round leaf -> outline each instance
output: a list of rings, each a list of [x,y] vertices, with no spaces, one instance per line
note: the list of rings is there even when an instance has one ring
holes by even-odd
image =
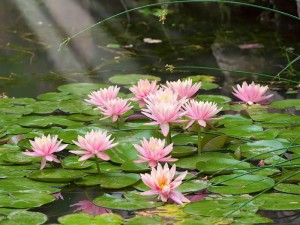
[[[116,75],[109,78],[109,81],[114,84],[125,85],[130,85],[134,84],[140,80],[141,79],[147,79],[151,81],[152,80],[160,81],[160,78],[155,76],[150,75],[134,74],[125,74],[121,75]]]
[[[72,170],[56,169],[48,169],[44,170],[41,170],[33,172],[27,176],[31,179],[39,181],[52,182],[59,182],[57,183],[65,182],[69,182],[77,180],[81,178],[86,175],[84,172],[76,170]]]

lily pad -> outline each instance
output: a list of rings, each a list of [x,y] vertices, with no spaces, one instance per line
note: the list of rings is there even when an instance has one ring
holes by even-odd
[[[117,189],[118,189],[130,186],[140,180],[140,176],[138,174],[128,173],[105,173],[98,175],[100,174],[90,175],[85,177],[75,182],[77,185],[88,186],[100,185],[102,188]]]
[[[45,170],[41,170],[30,173],[28,177],[33,180],[48,182],[53,182],[64,183],[74,181],[79,179],[85,176],[86,175],[84,172],[77,170],[56,169],[55,169],[49,169]]]
[[[300,185],[298,184],[299,185],[293,184],[287,184],[281,183],[277,185],[273,188],[276,190],[282,192],[293,194],[300,194]]]
[[[106,88],[110,85],[98,83],[71,83],[73,84],[68,84],[62,85],[57,88],[60,91],[65,92],[76,95],[86,96],[92,92],[97,90],[101,88]]]
[[[124,162],[121,166],[122,170],[126,172],[133,172],[137,173],[146,172],[150,170],[148,164],[149,163],[136,163],[133,161],[128,161]]]
[[[60,101],[65,100],[72,99],[73,96],[74,98],[74,95],[71,95],[67,92],[47,92],[49,93],[44,93],[37,96],[37,99],[45,101]]]
[[[90,161],[82,161],[80,162],[78,161],[79,157],[77,156],[69,156],[64,159],[63,158],[62,162],[61,162],[64,169],[85,169],[93,165],[94,163]]]
[[[52,113],[57,110],[58,110],[58,104],[57,102],[45,101],[39,101],[27,106],[28,107],[30,107],[34,113],[39,114],[48,114]]]
[[[171,153],[172,157],[178,158],[187,156],[192,154],[196,152],[197,152],[197,148],[192,146],[174,146],[172,151]]]
[[[199,161],[196,166],[197,169],[206,173],[228,173],[234,170],[241,169],[249,169],[251,166],[251,164],[237,160],[233,159],[223,158],[220,158],[216,159],[209,159],[206,161]]]
[[[46,116],[48,117],[42,116],[25,116],[27,117],[23,117],[18,121],[20,125],[27,127],[44,127],[57,125],[64,126],[79,126],[84,124],[80,122],[71,121],[61,116]]]
[[[106,151],[107,154],[109,155],[112,162],[119,163],[121,164],[126,162],[128,161],[132,161],[138,159],[138,152],[131,143],[121,143],[112,149]]]
[[[125,85],[131,85],[136,83],[141,79],[147,79],[151,81],[153,80],[160,81],[160,78],[155,76],[150,75],[136,74],[123,74],[121,75],[115,75],[109,78],[109,81],[114,84]]]
[[[143,209],[154,208],[160,206],[164,204],[163,202],[158,202],[156,196],[155,197],[151,196],[143,196],[136,192],[135,196],[126,196],[125,194],[125,198],[123,198],[107,194],[105,194],[95,199],[94,199],[93,203],[96,205],[107,208],[125,210],[130,210],[128,211]]]
[[[1,225],[17,225],[15,224],[22,225],[39,225],[44,224],[47,220],[47,216],[44,214],[39,212],[21,211],[15,211],[17,212],[13,212],[8,215],[7,218],[2,221],[1,220]]]
[[[300,110],[300,99],[284,99],[286,100],[281,100],[272,102],[270,105],[272,108],[281,109],[286,109],[291,107],[295,107],[296,110]]]
[[[281,193],[272,193],[268,194],[263,194],[254,200],[255,203],[263,203],[259,208],[262,210],[299,210],[300,208],[300,195],[287,194]]]
[[[221,95],[198,95],[196,98],[196,100],[201,101],[205,101],[212,102],[220,104],[224,104],[232,101],[231,98]]]
[[[66,215],[58,218],[59,223],[63,225],[87,225],[87,224],[91,225],[102,224],[117,225],[121,225],[123,222],[123,220],[121,216],[112,213],[99,215],[95,216],[84,213],[74,213],[76,214]]]
[[[208,188],[212,192],[222,194],[245,194],[257,192],[265,190],[265,189],[273,187],[275,183],[271,178],[263,176],[257,175],[238,175],[232,174],[234,175],[227,175],[219,176],[213,179],[213,184],[220,184],[223,186],[212,186]]]
[[[8,194],[0,194],[0,207],[17,208],[27,208],[38,207],[51,202],[55,200],[55,196],[54,198],[51,194],[43,193],[12,193]]]

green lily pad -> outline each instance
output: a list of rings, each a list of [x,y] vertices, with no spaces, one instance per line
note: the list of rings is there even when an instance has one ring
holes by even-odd
[[[35,100],[31,98],[9,98],[4,100],[7,100],[11,103],[15,105],[27,105],[32,103],[36,101]]]
[[[153,80],[160,81],[160,78],[155,76],[150,75],[134,74],[123,74],[121,75],[115,75],[109,78],[109,81],[114,84],[125,85],[131,85],[136,83],[141,79],[147,79],[151,81]]]
[[[231,146],[230,149],[237,150],[238,148],[241,154],[241,155],[247,158],[256,159],[266,159],[271,157],[275,155],[280,155],[286,152],[287,150],[282,143],[276,140],[260,140],[262,141],[258,141],[250,142],[240,145]]]
[[[44,214],[39,212],[21,211],[15,211],[17,212],[13,212],[8,215],[7,218],[2,221],[1,220],[1,225],[17,225],[15,224],[22,225],[39,225],[44,224],[47,220],[47,216]]]
[[[135,210],[153,208],[160,206],[164,204],[163,202],[157,202],[156,197],[157,196],[143,196],[138,193],[135,193],[133,197],[133,195],[127,196],[125,193],[125,198],[118,197],[107,194],[105,194],[95,199],[94,199],[93,203],[96,205],[107,208],[125,210],[131,210],[129,211]]]
[[[149,163],[136,163],[133,161],[127,161],[125,162],[121,165],[121,169],[126,172],[132,172],[137,173],[146,172],[150,170],[148,164]]]
[[[212,186],[208,188],[212,192],[222,194],[245,194],[257,192],[262,191],[268,188],[271,188],[275,183],[271,178],[263,176],[257,175],[238,175],[232,174],[234,175],[228,175],[218,176],[211,181],[215,184],[220,184],[223,186]]]
[[[282,174],[273,178],[275,179],[273,180],[277,181],[281,181],[285,183],[299,183],[300,181],[300,174],[298,170],[284,170]]]
[[[172,141],[174,144],[175,145],[196,145],[198,141],[198,136],[194,135],[184,134],[176,134],[176,135],[172,137]]]
[[[241,169],[249,169],[251,166],[251,164],[237,160],[233,159],[223,158],[214,159],[213,157],[213,159],[209,159],[206,161],[199,161],[196,166],[196,167],[199,171],[203,171],[207,173],[228,173],[234,170]]]
[[[287,184],[281,183],[277,185],[273,188],[276,190],[282,192],[293,194],[300,194],[300,185],[298,184],[299,185],[293,184]]]
[[[220,120],[219,119],[218,124],[222,124],[226,127],[234,127],[244,125],[249,125],[253,124],[253,122],[251,118],[244,116],[240,114],[237,114],[233,115],[230,114],[226,115],[222,115],[222,120]]]
[[[172,157],[177,158],[184,157],[192,154],[196,152],[197,152],[197,148],[192,146],[174,146],[172,151],[171,153]]]
[[[92,111],[92,113],[96,112],[94,111],[92,105],[80,100],[65,100],[60,102],[59,103],[59,109],[64,112],[67,113],[83,113]]]
[[[62,162],[61,162],[64,169],[85,169],[93,165],[94,163],[90,161],[82,161],[80,162],[78,161],[79,157],[77,156],[69,156],[64,159],[63,158]]]
[[[76,170],[56,169],[48,169],[44,170],[41,170],[30,173],[28,177],[33,180],[48,182],[55,182],[62,183],[74,181],[79,179],[85,176],[86,175],[84,172]]]
[[[161,218],[154,217],[153,219],[153,217],[141,216],[136,216],[127,220],[126,225],[165,225],[165,221],[164,223]]]
[[[281,193],[272,193],[268,194],[263,194],[254,200],[255,203],[263,203],[259,208],[262,210],[299,210],[300,208],[300,195],[287,194]]]
[[[25,155],[21,152],[8,152],[10,153],[6,153],[3,155],[3,159],[7,162],[14,164],[27,164],[32,162],[33,158]]]
[[[208,75],[192,75],[194,76],[190,76],[182,78],[182,80],[192,79],[192,82],[211,82],[215,81],[216,78],[214,76]]]
[[[95,216],[84,213],[74,213],[76,214],[66,215],[58,218],[59,223],[63,225],[87,225],[87,224],[91,225],[102,224],[116,225],[120,225],[124,222],[123,221],[122,217],[116,214],[111,214],[113,213],[99,215]]]
[[[203,144],[202,151],[213,151],[222,149],[227,141],[228,137],[224,135],[219,135],[221,136],[214,137],[208,140],[205,140],[206,138],[204,136],[205,144]]]
[[[210,90],[215,89],[219,87],[219,85],[214,83],[208,82],[202,82],[201,87],[200,89],[205,90]]]
[[[106,151],[107,154],[109,155],[112,162],[119,163],[121,164],[126,162],[128,161],[132,161],[138,159],[138,152],[131,143],[119,143],[117,146],[112,149]]]
[[[21,176],[15,176],[17,177],[12,177],[5,179],[1,179],[0,192],[0,194],[17,193],[55,193],[60,191],[60,187],[62,187],[62,185],[60,185],[52,183],[47,183],[39,182],[28,179]],[[28,170],[24,172],[28,173]]]
[[[57,102],[45,101],[39,101],[27,106],[28,107],[30,107],[34,113],[39,114],[48,114],[52,113],[57,110],[58,110],[58,104]]]
[[[219,104],[224,104],[232,101],[231,98],[225,96],[219,95],[198,95],[196,98],[197,101],[204,101],[213,102]]]
[[[272,108],[280,109],[284,109],[292,107],[295,107],[296,110],[300,110],[300,99],[284,99],[286,100],[281,100],[272,102],[270,105]]]
[[[287,126],[291,124],[300,124],[300,117],[296,115],[285,114],[279,113],[262,113],[258,114],[250,114],[250,117],[255,121],[259,121],[261,125],[265,127],[268,126],[272,125],[274,127],[279,126],[277,127],[282,127]]]
[[[80,122],[71,121],[61,116],[46,116],[48,117],[42,116],[27,116],[19,119],[19,124],[26,127],[43,127],[59,125],[62,126],[79,126],[84,124]]]
[[[55,196],[54,198],[51,194],[43,193],[12,193],[8,194],[0,194],[0,207],[19,208],[27,208],[38,207],[51,202],[55,200]]]
[[[106,88],[110,85],[98,83],[71,83],[73,84],[68,84],[62,85],[57,88],[58,90],[63,92],[67,92],[71,94],[77,95],[86,96],[91,93],[91,92],[96,91],[101,88]]]
[[[73,95],[71,95],[67,92],[47,92],[49,93],[44,93],[37,96],[37,99],[45,101],[59,101],[73,99],[71,98],[75,96]]]
[[[140,176],[138,174],[128,173],[105,173],[98,175],[100,174],[90,175],[85,177],[75,182],[77,185],[88,186],[100,185],[102,188],[117,189],[118,189],[130,186],[134,184],[138,181],[140,180]]]
[[[18,114],[22,115],[31,114],[29,113],[33,112],[33,110],[24,106],[12,106],[14,107],[5,108],[1,108],[0,111],[1,112],[9,114]]]

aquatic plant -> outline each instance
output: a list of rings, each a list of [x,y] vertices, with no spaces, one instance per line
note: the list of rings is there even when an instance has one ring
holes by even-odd
[[[141,141],[141,146],[136,144],[132,144],[140,154],[141,155],[138,155],[139,159],[134,161],[137,163],[148,162],[149,166],[152,167],[156,167],[159,162],[173,162],[177,160],[178,159],[172,158],[170,157],[172,156],[168,156],[171,152],[173,148],[173,143],[172,143],[165,147],[165,140],[158,139],[151,136],[148,142],[145,138]]]
[[[177,81],[167,81],[166,83],[167,87],[171,89],[173,92],[177,93],[180,98],[190,98],[196,94],[200,88],[201,86],[201,82],[193,84],[191,79],[189,77],[189,79],[182,81],[180,79]]]
[[[112,100],[116,98],[119,92],[120,88],[121,87],[114,86],[110,86],[107,88],[102,88],[96,91],[95,91],[88,95],[89,99],[85,99],[85,101],[91,104],[102,107],[105,107],[105,103],[110,100]]]
[[[67,147],[67,144],[65,144],[61,145],[62,140],[58,141],[58,135],[51,137],[50,134],[48,136],[36,137],[32,140],[29,141],[32,147],[33,152],[28,150],[26,150],[23,154],[34,157],[41,157],[42,159],[40,169],[42,170],[46,165],[46,161],[50,161],[51,162],[53,161],[57,163],[61,163],[60,162],[54,154],[61,151]]]
[[[244,102],[249,105],[253,105],[255,103],[259,103],[272,97],[273,95],[274,94],[265,95],[268,89],[268,86],[262,86],[259,84],[255,84],[253,81],[252,83],[248,85],[247,82],[244,81],[241,87],[238,83],[237,88],[235,88],[233,87],[234,92],[233,93],[235,96]]]
[[[149,187],[151,188],[151,190],[140,193],[143,195],[159,195],[159,199],[160,199],[164,202],[166,202],[169,198],[178,204],[181,204],[189,202],[190,202],[187,198],[178,191],[176,189],[182,182],[182,181],[187,174],[187,171],[181,173],[178,177],[174,179],[175,174],[176,170],[176,166],[174,164],[171,169],[169,169],[168,164],[165,164],[163,168],[159,163],[156,170],[153,166],[150,174],[141,174],[141,178],[144,183]]]

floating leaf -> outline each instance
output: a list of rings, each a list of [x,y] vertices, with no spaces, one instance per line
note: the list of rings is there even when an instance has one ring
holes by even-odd
[[[192,146],[174,146],[172,151],[171,153],[172,157],[178,158],[187,156],[192,154],[196,152],[197,152],[197,148]]]
[[[149,171],[149,168],[148,163],[136,163],[133,161],[128,161],[124,162],[121,166],[122,170],[126,172],[133,172],[138,173],[145,172]]]
[[[227,115],[222,115],[222,120],[220,120],[219,119],[218,124],[224,124],[225,127],[234,127],[244,125],[251,125],[253,122],[251,118],[244,116],[240,114],[237,114],[233,115],[229,114]]]
[[[234,145],[230,147],[230,148],[234,150],[239,149],[239,150],[243,157],[254,159],[266,159],[271,157],[275,155],[280,155],[286,152],[287,150],[282,143],[276,140],[263,140],[259,141],[256,141],[250,142],[240,145]]]
[[[220,95],[198,95],[196,98],[196,100],[201,101],[205,101],[214,102],[219,104],[223,104],[226,103],[231,102],[231,99],[228,97]]]
[[[271,193],[269,194],[263,194],[258,197],[254,201],[256,204],[263,203],[259,208],[262,210],[299,210],[300,208],[300,195],[296,195],[280,193]]]
[[[202,151],[213,151],[222,149],[227,141],[228,137],[224,135],[220,135],[220,136],[215,137],[211,139],[204,144],[202,148]]]
[[[134,74],[123,74],[121,75],[115,75],[109,78],[109,81],[114,84],[125,85],[131,85],[136,83],[141,79],[147,79],[151,81],[153,80],[160,81],[160,78],[155,76],[150,75]]]
[[[128,161],[132,161],[138,159],[137,154],[138,156],[138,152],[131,143],[121,143],[112,149],[106,151],[107,154],[109,155],[112,162],[119,163],[121,164],[126,162]]]
[[[33,111],[34,113],[39,114],[47,114],[52,113],[57,110],[58,110],[58,104],[57,102],[45,101],[39,101],[41,102],[36,102],[32,104],[27,106],[28,107],[30,107]]]
[[[116,214],[109,213],[95,216],[84,213],[74,213],[76,214],[66,215],[58,218],[59,223],[63,225],[94,225],[98,224],[116,225],[120,225],[124,222],[123,221],[122,217]]]
[[[296,110],[300,110],[300,99],[284,99],[286,100],[281,100],[272,102],[270,105],[272,108],[281,109],[286,109],[291,107],[295,107]]]
[[[32,162],[33,158],[25,155],[21,152],[7,152],[9,153],[4,153],[3,158],[1,158],[7,162],[14,164],[27,164]]]
[[[67,100],[71,99],[75,97],[74,95],[71,95],[67,92],[47,92],[49,93],[44,93],[37,96],[37,99],[45,101],[58,101]]]
[[[178,134],[173,137],[172,136],[172,141],[174,144],[175,145],[193,145],[197,144],[198,138],[199,137],[195,135],[183,134]]]
[[[294,183],[299,183],[300,181],[300,174],[298,170],[284,170],[282,174],[278,176],[274,177],[275,181],[284,181],[286,184],[287,182]]]
[[[136,216],[127,220],[126,225],[165,225],[165,222],[161,221],[161,218],[154,217],[153,219],[153,217],[141,216]]]
[[[33,112],[33,110],[24,106],[15,106],[13,107],[5,108],[1,108],[0,111],[1,112],[9,114],[18,114],[22,115],[31,114],[29,113]]]
[[[28,116],[22,118],[18,121],[20,125],[27,127],[44,127],[57,125],[64,126],[79,126],[84,124],[80,122],[71,121],[61,116],[46,116],[48,117],[42,116]]]
[[[125,210],[137,210],[141,209],[154,208],[160,206],[164,204],[163,202],[157,202],[157,198],[152,196],[143,196],[136,192],[135,196],[129,196],[129,197],[125,195],[125,198],[114,196],[107,194],[105,194],[95,199],[94,199],[93,203],[96,205],[107,208]]]
[[[17,211],[9,214],[5,220],[1,221],[1,225],[39,225],[44,224],[47,220],[47,216],[44,214],[39,212],[21,211]]]
[[[251,166],[251,164],[237,160],[233,159],[223,158],[217,158],[215,159],[209,159],[206,161],[199,161],[196,166],[196,167],[199,171],[203,171],[207,173],[228,173],[232,171],[232,170],[243,169],[249,169]]]
[[[282,192],[284,192],[292,194],[300,194],[300,185],[298,184],[299,185],[291,184],[287,184],[281,183],[277,185],[273,188],[276,190]]]
[[[84,172],[76,170],[56,169],[47,169],[45,170],[41,170],[33,172],[27,176],[31,179],[39,181],[50,182],[55,182],[62,183],[74,181],[79,179],[86,175]]]
[[[88,186],[99,185],[103,188],[116,189],[118,189],[130,186],[140,180],[140,176],[138,174],[128,173],[104,173],[100,175],[99,174],[91,175],[85,177],[75,182],[78,185]]]
[[[93,165],[94,163],[90,161],[78,161],[79,157],[77,156],[69,156],[65,158],[61,162],[64,169],[85,169]]]
[[[7,194],[0,194],[0,207],[19,208],[27,208],[38,207],[45,204],[49,203],[55,200],[55,199],[56,198],[49,194],[43,193],[10,193],[9,195]]]
[[[73,84],[68,84],[62,85],[57,88],[59,91],[66,92],[76,95],[86,96],[91,93],[91,92],[96,91],[101,88],[106,88],[110,85],[98,83],[71,83]]]
[[[222,194],[245,194],[249,193],[258,192],[272,187],[275,183],[272,179],[264,176],[256,175],[237,175],[233,174],[235,175],[228,175],[218,176],[211,181],[215,184],[220,184],[223,186],[212,186],[208,189],[212,192]]]

